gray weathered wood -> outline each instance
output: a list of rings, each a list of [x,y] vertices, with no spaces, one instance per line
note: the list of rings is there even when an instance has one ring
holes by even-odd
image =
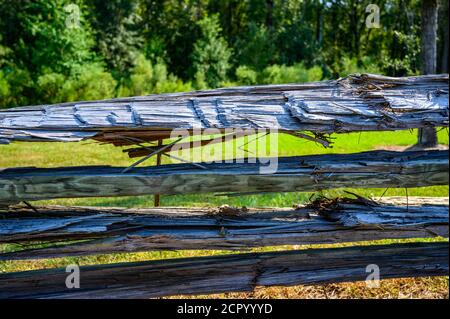
[[[419,238],[440,236],[448,237],[448,205],[432,205],[437,200],[426,200],[414,197],[409,199],[409,206],[399,206],[372,203],[368,205],[358,200],[341,199],[326,210],[321,210],[317,207],[285,208],[241,210],[225,207],[217,209],[195,208],[175,208],[130,209],[83,207],[36,207],[38,214],[28,208],[19,207],[0,213],[0,243],[15,243],[28,244],[36,242],[49,244],[44,248],[23,250],[0,254],[0,260],[49,258],[120,252],[129,252],[159,250],[204,249],[212,249],[239,250],[262,246],[316,244],[399,238]],[[66,244],[70,241],[79,241],[76,243]]]
[[[0,203],[6,204],[17,203],[21,201],[61,198],[82,197],[98,197],[155,194],[175,194],[231,192],[283,192],[314,191],[323,189],[347,187],[363,188],[374,187],[416,187],[436,185],[448,185],[449,174],[448,151],[395,152],[381,151],[373,151],[353,154],[333,154],[279,158],[272,158],[271,165],[278,161],[276,173],[270,174],[261,174],[264,163],[202,163],[204,169],[188,164],[174,164],[155,167],[136,167],[122,175],[123,168],[103,166],[98,166],[58,168],[18,168],[4,169],[0,171]]]
[[[398,78],[393,78],[375,75],[364,74],[350,76],[344,79],[311,83],[238,87],[186,93],[152,95],[99,101],[75,102],[60,104],[24,107],[0,111],[0,140],[3,144],[8,141],[76,141],[88,138],[107,140],[103,134],[115,135],[111,142],[118,141],[118,135],[137,134],[130,130],[145,130],[140,134],[142,138],[151,140],[163,130],[181,129],[232,128],[263,128],[294,131],[300,130],[321,133],[384,130],[395,130],[435,126],[447,126],[449,113],[448,100],[448,74]]]
[[[235,291],[251,291],[257,286],[316,284],[365,280],[368,275],[365,268],[371,264],[376,264],[380,269],[381,279],[402,277],[441,276],[448,275],[448,243],[415,243],[395,245],[371,246],[360,246],[341,248],[321,249],[229,255],[213,257],[202,257],[139,262],[107,265],[86,266],[80,268],[80,289],[67,289],[65,283],[68,274],[64,268],[0,274],[0,298],[144,298],[183,294],[205,294]]]

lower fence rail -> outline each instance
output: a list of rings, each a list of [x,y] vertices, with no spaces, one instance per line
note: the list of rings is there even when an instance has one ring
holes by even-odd
[[[244,250],[260,246],[317,244],[351,242],[381,239],[430,237],[448,237],[449,231],[448,198],[409,198],[406,204],[403,198],[391,198],[376,202],[356,196],[356,198],[318,199],[307,205],[294,208],[251,209],[222,206],[218,208],[178,208],[174,207],[138,209],[51,206],[47,207],[17,206],[0,209],[0,244],[21,244],[23,249],[0,254],[0,261],[89,255],[122,252],[161,250],[196,249]],[[63,268],[7,273],[0,274],[0,298],[146,298],[185,294],[206,294],[239,291],[251,291],[257,286],[319,284],[365,280],[376,266],[379,270],[380,279],[428,276],[448,276],[448,243],[444,238],[439,242],[423,242],[383,245],[356,245],[351,247],[306,249],[258,253],[243,253],[206,257],[200,257],[88,266],[80,267],[80,288],[67,289],[66,280],[70,274]],[[41,248],[30,248],[37,243]]]
[[[334,282],[364,281],[368,276],[367,266],[378,267],[381,279],[402,277],[437,276],[448,275],[448,254],[449,246],[447,242],[438,243],[417,243],[365,246],[357,246],[341,248],[315,249],[262,253],[238,254],[209,257],[200,257],[80,267],[80,288],[67,289],[65,282],[68,274],[64,268],[0,274],[0,298],[145,298],[184,294],[205,294],[238,291],[251,291],[257,286],[267,286],[309,284],[320,284]]]

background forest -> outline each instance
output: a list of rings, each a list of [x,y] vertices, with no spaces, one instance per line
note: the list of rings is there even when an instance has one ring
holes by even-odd
[[[34,104],[106,98],[154,93],[184,91],[234,85],[300,82],[335,78],[355,72],[372,72],[395,76],[420,74],[421,0],[330,0],[109,0],[0,0],[0,108]],[[442,0],[439,5],[437,72],[448,72],[448,0]],[[380,7],[380,28],[367,28],[365,22],[367,15],[366,8],[372,2]]]

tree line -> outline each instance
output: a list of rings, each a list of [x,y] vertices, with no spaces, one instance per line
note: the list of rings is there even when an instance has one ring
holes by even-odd
[[[357,72],[369,72],[395,76],[421,74],[421,0],[415,0],[206,0],[0,0],[0,107],[83,100],[211,88],[223,86],[314,81],[340,77]],[[448,72],[448,0],[440,0],[437,33],[437,72]],[[379,27],[368,27],[366,23],[369,14],[366,10],[369,4],[375,4],[379,10]]]

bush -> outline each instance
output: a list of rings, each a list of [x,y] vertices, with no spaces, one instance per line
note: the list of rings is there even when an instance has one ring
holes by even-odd
[[[92,63],[78,69],[76,73],[67,81],[64,84],[61,91],[60,98],[63,101],[95,100],[100,99],[113,98],[115,95],[116,82],[111,74],[111,73],[105,71],[102,65],[97,63]]]
[[[350,74],[363,73],[382,73],[377,63],[369,57],[364,57],[358,60],[357,58],[351,58],[347,56],[342,56],[339,60],[335,61],[332,65],[330,65],[331,70],[335,77],[345,77]]]
[[[6,107],[6,101],[10,94],[10,89],[8,81],[7,82],[6,78],[1,70],[0,71],[0,108],[5,107]]]
[[[340,74],[341,77],[344,77],[350,74],[361,73],[380,73],[380,71],[376,63],[374,63],[371,59],[367,58],[367,57],[360,60],[359,61],[355,58],[344,57],[342,60],[342,68]]]
[[[182,92],[191,91],[192,89],[191,83],[189,82],[184,83],[181,79],[172,74],[168,74],[167,67],[163,61],[159,60],[155,65],[153,69],[153,89],[152,93],[163,93],[178,92]]]
[[[39,76],[37,80],[37,84],[38,88],[41,93],[41,99],[47,103],[54,103],[63,102],[61,99],[61,91],[65,82],[66,82],[66,78],[63,74],[53,73],[46,73],[43,75]]]
[[[292,66],[285,66],[273,65],[265,68],[259,76],[258,82],[264,84],[272,84],[295,83],[299,83],[317,81],[321,80],[323,75],[320,67],[316,66],[309,69],[306,68],[300,63]]]
[[[273,37],[264,25],[258,25],[250,22],[248,31],[242,39],[239,39],[237,46],[240,50],[238,59],[240,63],[249,66],[253,69],[259,71],[263,70],[268,65],[275,60],[276,53],[276,49]]]
[[[173,75],[168,73],[166,65],[162,60],[158,60],[156,64],[154,65],[141,54],[136,58],[135,66],[131,71],[129,79],[124,80],[118,91],[118,96],[134,96],[145,95],[155,93],[161,93],[174,92],[189,91],[193,89],[190,82],[185,83]]]
[[[193,90],[191,83],[192,82],[184,82],[180,79],[173,75],[169,75],[169,77],[167,81],[161,82],[157,82],[153,93],[161,93],[182,92],[188,92]]]
[[[36,92],[33,86],[33,82],[29,73],[25,70],[17,68],[7,68],[7,70],[0,70],[0,107],[5,108],[23,105],[31,104],[32,101],[30,97],[34,96]]]
[[[257,84],[257,79],[258,73],[251,68],[244,65],[245,66],[239,66],[236,70],[236,77],[239,84],[246,85],[252,85]]]
[[[219,20],[217,15],[212,15],[214,16],[204,18],[197,23],[201,31],[202,36],[194,43],[194,47],[192,55],[194,75],[196,82],[196,87],[199,89],[203,89],[206,83],[207,86],[212,88],[219,87],[221,83],[227,80],[227,73],[230,68],[230,62],[231,52],[225,39],[220,34],[222,30],[219,24]]]
[[[150,61],[146,60],[143,55],[139,55],[135,63],[135,67],[131,71],[130,79],[128,87],[129,89],[128,93],[131,95],[143,95],[148,94],[152,92],[153,84],[153,68]]]

